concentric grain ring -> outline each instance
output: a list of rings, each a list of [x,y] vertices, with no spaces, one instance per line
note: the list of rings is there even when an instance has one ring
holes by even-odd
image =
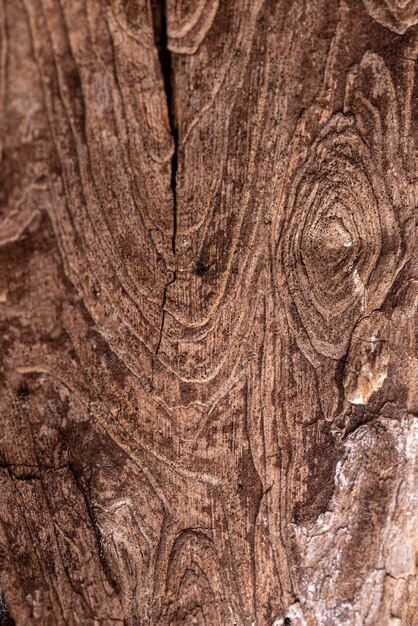
[[[287,221],[278,246],[278,281],[284,289],[282,293],[293,328],[302,326],[304,330],[298,331],[298,339],[308,349],[333,358],[340,358],[346,348],[346,342],[356,321],[380,304],[392,279],[398,254],[399,242],[395,217],[386,193],[383,177],[371,159],[369,148],[359,136],[351,119],[338,115],[332,119],[312,146],[303,166],[288,185],[286,216]]]
[[[418,21],[418,7],[415,0],[363,0],[368,12],[378,23],[399,34],[403,34]]]

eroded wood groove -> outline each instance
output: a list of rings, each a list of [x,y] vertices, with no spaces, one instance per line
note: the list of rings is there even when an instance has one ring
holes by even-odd
[[[0,337],[0,622],[18,626],[75,624],[266,626],[412,626],[417,623],[418,456],[416,172],[416,111],[417,3],[413,0],[312,0],[308,2],[216,0],[3,0],[0,4]]]

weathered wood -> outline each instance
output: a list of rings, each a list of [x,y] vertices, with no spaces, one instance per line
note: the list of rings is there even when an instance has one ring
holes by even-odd
[[[0,321],[1,325],[0,526],[0,623],[21,625],[192,624],[256,626],[418,625],[417,553],[418,545],[418,415],[416,325],[417,298],[415,122],[418,3],[414,0],[234,0],[228,1],[150,0],[1,0]]]

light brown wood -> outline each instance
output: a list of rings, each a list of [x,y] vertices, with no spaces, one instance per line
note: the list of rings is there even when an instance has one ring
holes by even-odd
[[[0,512],[0,624],[22,626],[123,624],[130,625],[307,626],[418,625],[417,553],[418,545],[418,416],[416,325],[417,297],[416,212],[416,82],[418,3],[414,0],[228,0],[87,0],[0,0],[1,29],[0,306],[1,339]]]

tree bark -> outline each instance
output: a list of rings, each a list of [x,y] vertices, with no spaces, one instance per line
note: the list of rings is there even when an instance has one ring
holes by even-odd
[[[415,108],[418,5],[416,0],[166,0],[0,0],[1,25],[0,318],[1,329],[0,516],[0,624],[22,626],[125,624],[130,625],[307,626],[364,625],[412,626],[418,624],[417,552],[418,548],[418,401],[416,335],[417,304]]]

